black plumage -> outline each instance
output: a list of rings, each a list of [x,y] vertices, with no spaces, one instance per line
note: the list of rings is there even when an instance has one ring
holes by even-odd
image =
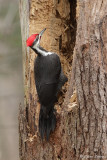
[[[35,82],[39,99],[41,106],[39,120],[39,130],[42,138],[43,140],[45,133],[46,135],[47,141],[49,138],[50,132],[54,130],[55,128],[56,123],[56,119],[54,111],[54,105],[57,100],[57,94],[58,92],[67,80],[66,76],[62,72],[60,60],[58,55],[53,53],[53,54],[45,56],[37,56],[36,60],[35,61],[34,68],[35,78]]]

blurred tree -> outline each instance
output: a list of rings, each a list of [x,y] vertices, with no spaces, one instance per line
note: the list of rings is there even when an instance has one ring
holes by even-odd
[[[106,54],[107,50],[106,44],[107,30],[107,1],[88,0],[60,1],[44,0],[46,1],[25,1],[20,0],[20,13],[24,60],[25,102],[24,109],[20,108],[19,126],[20,140],[20,158],[23,160],[52,160],[52,159],[56,160],[61,159],[61,160],[92,159],[107,159],[106,144],[106,124],[107,86],[107,62],[106,64],[107,56]],[[35,89],[33,74],[33,65],[35,56],[33,52],[26,48],[26,40],[29,35],[33,33],[39,33],[44,27],[48,28],[46,36],[45,32],[42,46],[55,52],[59,53],[65,73],[67,73],[69,78],[68,87],[65,86],[63,90],[67,90],[66,95],[65,93],[60,96],[58,103],[56,106],[57,112],[57,126],[55,132],[51,135],[49,143],[45,141],[41,142],[38,132],[38,120],[39,106]],[[71,75],[72,50],[74,49],[72,68],[72,73]],[[76,25],[75,20],[77,20],[77,32],[76,29]],[[65,97],[65,101],[61,100]],[[76,44],[75,41],[75,36],[76,38]]]
[[[23,103],[23,89],[22,68],[22,55],[21,40],[20,23],[19,19],[18,2],[17,0],[0,0],[0,160],[19,160],[19,149],[18,151],[19,146],[18,141],[19,141],[18,132],[18,107],[20,102]]]

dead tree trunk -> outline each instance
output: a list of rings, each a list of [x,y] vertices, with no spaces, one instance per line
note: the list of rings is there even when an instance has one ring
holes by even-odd
[[[97,159],[107,159],[107,146],[106,129],[107,114],[106,110],[107,106],[107,44],[107,1],[105,0],[66,0],[38,0],[24,1],[20,0],[20,15],[21,23],[24,65],[24,79],[25,93],[24,108],[20,108],[19,122],[20,146],[20,160],[58,160]],[[56,105],[57,115],[57,126],[55,132],[51,135],[49,143],[45,141],[42,142],[38,133],[38,118],[40,106],[39,105],[34,82],[34,63],[34,59],[36,55],[29,49],[26,49],[26,45],[25,43],[28,36],[34,33],[39,33],[45,26],[47,30],[44,34],[42,41],[42,46],[48,50],[53,51],[59,54],[65,74],[68,76],[69,80],[67,85],[63,87],[62,92]],[[72,66],[72,72],[70,71]]]

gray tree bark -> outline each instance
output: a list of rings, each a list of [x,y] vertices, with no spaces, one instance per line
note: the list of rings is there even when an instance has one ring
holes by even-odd
[[[24,62],[24,75],[25,97],[25,103],[24,108],[20,107],[19,123],[20,143],[20,158],[23,160],[53,160],[59,160],[98,159],[107,159],[107,142],[106,133],[107,129],[106,125],[107,117],[107,110],[106,112],[107,104],[107,54],[106,56],[107,48],[107,1],[103,0],[76,0],[72,1],[64,0],[58,1],[46,0],[42,1],[34,0],[26,2],[21,0],[20,3],[20,12],[22,35]],[[28,36],[34,33],[39,33],[45,26],[47,29],[42,40],[42,46],[48,50],[53,51],[59,54],[64,72],[69,78],[68,84],[63,87],[62,92],[56,105],[57,115],[57,124],[55,132],[51,136],[49,142],[41,141],[38,131],[38,117],[40,108],[34,82],[34,59],[36,55],[29,49],[26,49],[26,45],[25,43]]]

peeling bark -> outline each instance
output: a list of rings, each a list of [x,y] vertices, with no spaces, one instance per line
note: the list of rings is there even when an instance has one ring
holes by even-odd
[[[24,62],[25,103],[23,108],[20,107],[19,124],[20,142],[20,159],[23,160],[59,160],[95,159],[107,159],[107,148],[106,127],[107,115],[106,111],[107,105],[107,49],[106,45],[107,41],[107,2],[103,0],[76,0],[72,1],[68,0],[34,0],[23,2],[25,1],[20,0],[20,12],[22,35]],[[28,36],[34,33],[39,33],[44,27],[48,28],[44,34],[41,45],[48,50],[56,52],[60,57],[64,72],[69,78],[68,84],[64,86],[60,95],[58,102],[55,107],[57,111],[57,124],[55,132],[51,136],[49,142],[41,141],[38,131],[38,117],[40,108],[36,91],[34,81],[34,59],[36,55],[30,50],[26,48],[25,40],[26,40]],[[77,26],[75,25],[77,20]],[[72,72],[70,71],[72,66]]]

